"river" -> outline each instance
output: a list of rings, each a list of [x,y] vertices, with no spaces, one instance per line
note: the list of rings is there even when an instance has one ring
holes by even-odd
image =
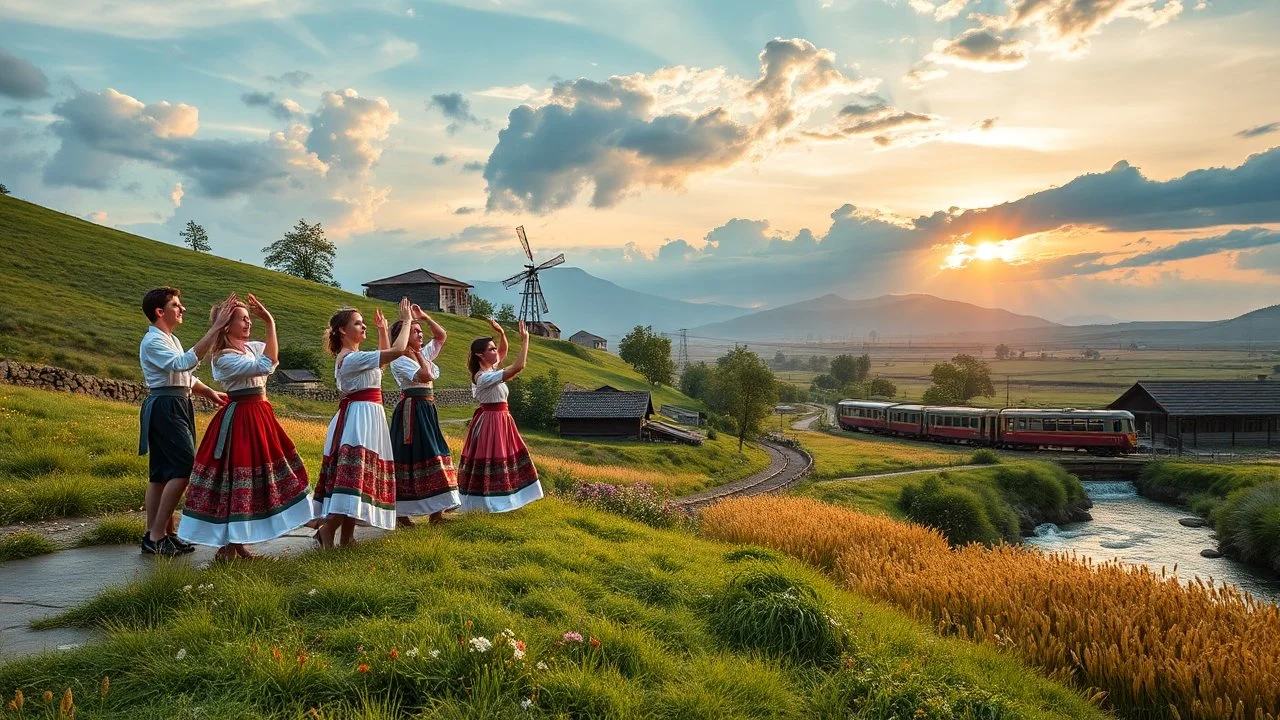
[[[1193,516],[1188,510],[1165,505],[1139,496],[1131,482],[1088,481],[1083,483],[1095,506],[1089,511],[1094,520],[1060,527],[1052,524],[1041,525],[1027,543],[1052,552],[1072,552],[1098,561],[1119,560],[1126,563],[1145,565],[1158,572],[1163,567],[1172,572],[1176,563],[1178,576],[1188,580],[1195,576],[1221,584],[1232,584],[1260,599],[1280,604],[1280,579],[1228,558],[1211,559],[1200,556],[1200,550],[1217,547],[1210,527],[1190,528],[1180,525],[1178,519]]]

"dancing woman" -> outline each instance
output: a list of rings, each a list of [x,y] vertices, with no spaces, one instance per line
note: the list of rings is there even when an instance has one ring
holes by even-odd
[[[404,353],[407,347],[412,307],[406,297],[398,307],[401,330],[393,342],[389,342],[387,323],[380,310],[374,314],[379,336],[379,349],[368,351],[358,350],[368,331],[362,315],[353,308],[341,309],[331,317],[325,335],[326,349],[336,356],[335,373],[337,388],[342,397],[338,411],[328,428],[322,465],[313,498],[315,516],[325,518],[316,536],[323,548],[333,547],[336,532],[341,528],[341,545],[354,543],[354,527],[358,525],[392,529],[395,525],[395,467],[390,435],[381,398],[382,367]]]
[[[497,335],[497,343],[490,337],[479,338],[472,342],[468,358],[468,369],[471,374],[473,396],[481,403],[470,422],[458,471],[458,479],[463,511],[504,512],[516,509],[544,497],[535,467],[507,406],[508,388],[505,381],[517,376],[526,366],[530,335],[522,320],[517,327],[522,342],[516,362],[504,368],[498,366],[506,357],[508,345],[503,327],[491,319],[490,324]]]
[[[397,525],[412,526],[411,515],[429,515],[432,523],[440,522],[444,511],[460,506],[456,475],[448,446],[440,429],[432,383],[439,378],[440,369],[433,361],[440,353],[447,338],[446,330],[414,304],[406,353],[389,364],[401,391],[401,397],[392,414],[391,431],[395,468]],[[405,321],[398,320],[391,326],[390,335],[399,336]],[[433,337],[424,345],[423,321],[429,325]]]
[[[274,539],[308,522],[312,516],[307,473],[293,443],[278,422],[265,395],[266,380],[278,365],[278,342],[274,318],[254,295],[249,294],[246,302],[235,301],[231,320],[222,330],[212,348],[212,373],[231,401],[212,418],[197,453],[177,534],[183,541],[220,548],[214,558],[254,557],[243,545]],[[249,340],[253,325],[252,315],[257,317],[266,330],[265,342]],[[221,308],[213,308],[211,322]]]

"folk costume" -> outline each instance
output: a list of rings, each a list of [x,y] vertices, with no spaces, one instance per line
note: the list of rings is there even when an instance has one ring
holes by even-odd
[[[420,368],[416,358],[402,356],[390,362],[390,369],[401,390],[402,395],[393,412],[390,429],[395,465],[395,508],[397,516],[428,515],[457,507],[461,504],[456,474],[448,446],[440,429],[432,384],[418,382],[415,377]],[[431,341],[422,347],[422,355],[430,365],[430,373],[438,379],[440,370],[433,361],[440,351],[435,342]]]
[[[380,364],[380,350],[350,352],[341,358],[335,369],[337,388],[342,396],[337,413],[330,423],[326,437],[323,461],[313,500],[316,518],[337,514],[353,518],[358,525],[393,530],[396,520],[396,495],[394,459],[390,435],[381,398],[382,370]]]
[[[153,325],[147,331],[140,343],[139,359],[148,394],[140,410],[139,456],[149,454],[149,481],[155,483],[163,483],[176,478],[187,478],[191,474],[195,456],[195,432],[194,409],[191,397],[194,380],[191,372],[200,364],[194,349],[184,351],[178,338]]]
[[[458,480],[463,511],[504,512],[516,509],[544,497],[535,466],[508,409],[507,400],[509,391],[500,369],[477,373],[472,388],[473,396],[481,403],[470,422],[458,471]]]
[[[265,342],[246,342],[246,352],[224,351],[212,360],[213,376],[226,390],[230,402],[215,414],[206,431],[195,460],[177,535],[185,541],[214,547],[263,542],[294,530],[313,519],[307,471],[293,444],[276,419],[265,393],[266,380],[277,366],[265,353]]]

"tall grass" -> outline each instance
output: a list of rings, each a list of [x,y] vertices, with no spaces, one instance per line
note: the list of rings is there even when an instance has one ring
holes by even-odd
[[[1276,573],[1280,573],[1280,482],[1273,482],[1242,489],[1232,493],[1216,512],[1216,528],[1221,547],[1225,552],[1246,562],[1269,568]]]
[[[1280,607],[1256,601],[1233,588],[1213,587],[1197,580],[1189,586],[1163,573],[1115,564],[1098,564],[1017,546],[951,548],[937,531],[799,498],[753,498],[723,502],[704,511],[701,531],[711,538],[769,546],[817,565],[851,589],[897,605],[946,633],[1007,649],[1089,693],[1101,693],[1108,705],[1127,718],[1275,718],[1280,709]]]
[[[0,562],[22,559],[56,551],[57,547],[49,539],[38,533],[23,530],[0,536]]]

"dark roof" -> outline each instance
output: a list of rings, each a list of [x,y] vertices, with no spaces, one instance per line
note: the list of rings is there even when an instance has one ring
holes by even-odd
[[[565,391],[560,396],[556,410],[556,419],[615,419],[619,418],[642,419],[653,413],[653,409],[649,391],[577,392]]]
[[[605,338],[599,336],[584,330],[581,330],[571,336],[569,340],[574,340],[579,339],[606,342]]]
[[[1280,414],[1280,380],[1204,380],[1200,381],[1143,381],[1136,384],[1110,405],[1108,409],[1125,409],[1134,402],[1141,402],[1145,394],[1169,415],[1184,416],[1229,415],[1257,415]]]
[[[280,368],[275,372],[288,382],[319,382],[320,378],[315,373],[308,369],[292,369]]]
[[[385,278],[371,281],[361,284],[366,287],[378,285],[432,284],[445,285],[470,288],[474,286],[469,284],[420,268]]]

